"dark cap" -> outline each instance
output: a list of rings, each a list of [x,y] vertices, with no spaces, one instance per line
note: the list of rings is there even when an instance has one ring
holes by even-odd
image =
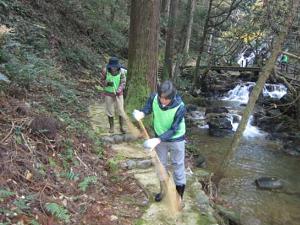
[[[108,65],[107,63],[107,68],[110,69],[113,67],[120,69],[121,68],[121,64],[119,63],[119,59],[116,57],[111,57],[109,60]]]

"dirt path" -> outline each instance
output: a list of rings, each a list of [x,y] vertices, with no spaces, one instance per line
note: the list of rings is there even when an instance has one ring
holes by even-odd
[[[150,156],[144,151],[140,143],[138,141],[133,143],[129,143],[113,144],[112,147],[116,154],[118,159],[120,159],[120,165],[130,162],[132,165],[129,169],[128,173],[132,173],[146,192],[149,198],[148,207],[141,218],[136,221],[135,224],[156,225],[162,225],[181,224],[194,225],[218,224],[212,215],[213,211],[209,205],[207,197],[201,189],[201,187],[194,175],[189,175],[184,199],[185,206],[182,212],[174,218],[174,217],[168,215],[168,210],[167,206],[164,202],[156,203],[153,198],[154,194],[159,191],[159,181],[153,166],[137,166],[141,161],[146,162],[150,160]],[[90,118],[94,129],[101,135],[107,135],[108,125],[107,119],[104,108],[104,104],[100,103],[96,103],[90,106]],[[202,201],[206,208],[199,206]],[[115,132],[119,130],[118,126],[115,127]],[[117,121],[114,122],[117,126]],[[203,208],[203,210],[199,209]]]

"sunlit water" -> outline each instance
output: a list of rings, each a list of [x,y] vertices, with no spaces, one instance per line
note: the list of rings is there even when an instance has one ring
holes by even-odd
[[[222,100],[235,101],[246,104],[248,102],[249,98],[249,94],[250,92],[253,88],[255,84],[254,82],[248,82],[237,85],[234,89],[233,89],[229,91],[227,95]],[[282,84],[265,84],[264,88],[263,89],[263,96],[268,96],[268,97],[280,99],[281,98],[287,93],[287,88]]]
[[[267,134],[258,128],[251,125],[251,118],[250,118],[239,147],[229,167],[229,176],[221,181],[220,190],[220,196],[232,205],[235,210],[239,212],[241,216],[242,224],[253,225],[296,225],[300,224],[300,158],[287,155],[281,151],[281,144],[277,141],[267,139]],[[198,146],[199,151],[206,157],[209,170],[214,171],[221,162],[232,141],[232,137],[219,138],[208,136],[208,129],[203,129],[195,128],[189,131],[188,139]],[[275,176],[284,181],[284,188],[278,192],[257,189],[253,180],[263,176]],[[229,107],[230,111],[241,111],[244,107],[239,106],[245,96],[240,95],[240,101],[222,102],[217,102],[217,106],[224,105]],[[236,130],[238,123],[233,124],[233,130]],[[279,96],[283,93],[279,93]]]

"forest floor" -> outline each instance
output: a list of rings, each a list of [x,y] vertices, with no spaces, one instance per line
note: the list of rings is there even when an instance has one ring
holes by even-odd
[[[79,131],[70,135],[67,127],[61,127],[60,122],[53,117],[38,115],[29,104],[11,97],[2,96],[0,100],[0,192],[0,224],[79,224],[133,224],[133,221],[141,217],[144,210],[145,193],[139,186],[133,174],[122,171],[116,171],[114,163],[111,159],[115,153],[108,145],[102,149],[96,149],[91,138]]]
[[[141,142],[114,144],[104,146],[100,154],[93,146],[93,140],[89,137],[78,132],[71,136],[66,131],[69,127],[62,127],[60,121],[50,116],[42,116],[36,113],[30,105],[13,97],[2,96],[0,100],[0,151],[1,160],[0,165],[0,224],[40,224],[44,225],[61,224],[123,224],[212,224],[206,214],[201,214],[188,185],[184,198],[185,206],[182,212],[175,217],[169,216],[167,204],[154,202],[153,196],[159,189],[158,179],[154,167],[128,169],[121,168],[121,164],[129,160],[140,161],[150,160],[149,155],[142,149]],[[89,107],[89,113],[85,117],[91,124],[99,140],[103,135],[107,135],[108,125],[104,111],[104,104],[99,102]]]

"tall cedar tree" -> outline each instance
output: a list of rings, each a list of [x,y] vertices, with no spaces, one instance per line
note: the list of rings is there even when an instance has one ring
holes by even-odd
[[[130,23],[128,59],[128,75],[126,104],[127,110],[131,112],[133,109],[138,108],[145,102],[150,92],[156,90],[156,85],[158,65],[158,45],[159,29],[160,7],[160,0],[132,0],[131,4]]]

